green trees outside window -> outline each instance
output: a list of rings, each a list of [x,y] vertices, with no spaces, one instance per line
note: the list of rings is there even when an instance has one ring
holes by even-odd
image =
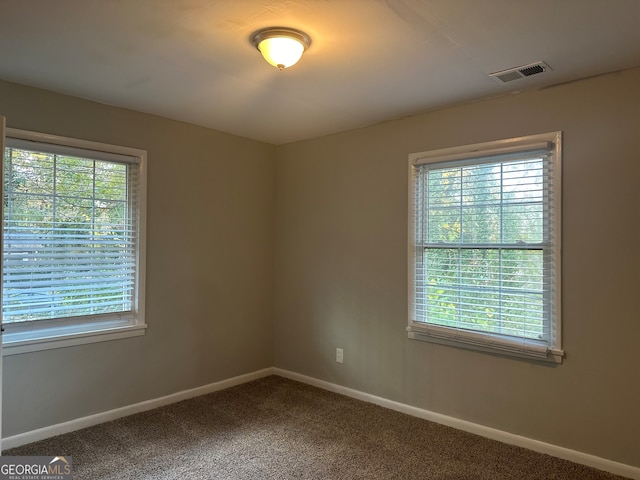
[[[131,311],[134,285],[132,276],[135,259],[135,231],[132,227],[131,194],[129,184],[130,166],[126,164],[16,148],[6,148],[4,162],[4,279],[3,310],[4,322],[9,323],[127,311]]]
[[[545,202],[545,159],[538,157],[453,166],[423,165],[418,167],[418,196],[421,207],[416,223],[419,227],[417,245],[423,249],[418,271],[421,278],[418,293],[424,298],[416,300],[420,305],[419,313],[426,323],[535,339],[546,336],[544,319],[545,299],[544,267],[547,224]]]

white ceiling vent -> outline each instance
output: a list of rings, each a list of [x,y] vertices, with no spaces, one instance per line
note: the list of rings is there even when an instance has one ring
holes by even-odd
[[[516,67],[498,72],[490,73],[489,76],[494,78],[500,84],[506,83],[523,78],[543,73],[552,70],[550,66],[544,62],[538,62],[530,64]]]

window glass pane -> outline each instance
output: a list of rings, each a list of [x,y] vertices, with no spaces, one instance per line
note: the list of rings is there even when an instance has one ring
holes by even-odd
[[[428,225],[428,243],[437,243],[441,242],[448,243],[455,243],[459,242],[461,233],[461,215],[460,208],[438,208],[429,210]]]
[[[544,303],[543,254],[541,250],[505,250],[502,254],[502,279],[504,295],[502,308],[504,325],[503,333],[530,338],[540,338],[543,334],[543,310]]]
[[[509,162],[503,164],[503,195],[505,203],[527,201],[535,201],[539,202],[543,200],[544,175],[543,160],[537,159],[521,162]]]
[[[470,205],[484,205],[488,204],[492,205],[500,202],[501,176],[501,164],[488,164],[482,165],[465,167],[462,169],[463,181],[463,204]]]
[[[509,204],[502,207],[502,216],[503,242],[510,244],[522,242],[531,243],[542,243],[544,240],[544,207],[542,203],[532,203],[528,204]]]
[[[527,161],[506,163],[502,166],[504,171],[503,178],[503,242],[508,243],[526,242],[531,243],[540,243],[544,241],[544,167],[543,162],[540,158]]]
[[[460,208],[461,200],[461,171],[458,167],[454,169],[444,169],[432,171],[428,176],[428,214],[427,218],[428,226],[427,243],[434,243],[442,242],[447,243],[455,243],[460,240],[461,228],[461,212]]]
[[[95,180],[96,198],[100,200],[108,200],[126,202],[127,184],[127,165],[101,161],[96,161],[96,175]]]
[[[33,195],[46,194],[52,191],[54,179],[54,155],[23,150],[15,149],[7,149],[5,167],[5,188],[9,187],[16,192]]]
[[[131,311],[134,298],[136,255],[135,217],[129,214],[129,177],[127,164],[25,150],[7,148],[5,155],[5,185],[4,274],[3,313],[4,321],[9,323]]]
[[[500,165],[489,164],[465,167],[462,170],[462,243],[494,243],[500,241],[500,217],[501,211],[499,207],[501,198],[500,194],[501,172]]]
[[[69,157],[57,156],[56,161],[55,181],[56,185],[56,194],[61,197],[68,197],[91,198],[93,195],[94,161],[85,159]]]
[[[542,157],[522,160],[474,164],[442,168],[437,165],[423,167],[419,176],[426,178],[426,202],[417,204],[425,207],[422,213],[427,226],[427,241],[417,267],[416,290],[418,309],[425,322],[461,329],[534,339],[544,338],[545,302],[544,292],[545,278],[543,244],[545,240],[545,165]],[[446,244],[457,244],[459,248],[449,248]],[[424,195],[424,188],[417,193]]]
[[[489,249],[461,249],[427,248],[425,252],[427,276],[426,297],[426,321],[435,324],[473,330],[532,338],[540,338],[543,334],[543,262],[542,251]]]
[[[462,243],[499,243],[501,226],[500,219],[500,213],[501,211],[499,206],[485,205],[481,206],[464,207],[462,210]]]

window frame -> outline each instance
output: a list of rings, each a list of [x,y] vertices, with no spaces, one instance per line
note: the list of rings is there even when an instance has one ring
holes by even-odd
[[[409,154],[408,287],[408,310],[409,314],[407,330],[408,338],[480,351],[561,364],[564,355],[562,348],[561,306],[561,225],[562,199],[561,195],[562,175],[562,131],[552,132],[415,153]],[[552,246],[552,273],[549,277],[553,287],[552,299],[546,304],[552,309],[550,319],[545,319],[546,324],[550,329],[550,339],[548,343],[519,337],[515,337],[476,330],[466,330],[433,324],[417,320],[416,309],[416,267],[418,250],[416,229],[420,206],[416,202],[416,185],[419,165],[437,163],[446,167],[447,163],[472,161],[492,156],[520,153],[542,148],[548,150],[553,169],[553,180],[544,195],[552,194],[553,201],[549,204],[545,201],[545,208],[551,207],[552,211],[548,212],[554,230]]]
[[[3,325],[5,330],[2,337],[2,355],[11,355],[50,349],[126,338],[143,335],[147,327],[145,319],[146,239],[146,224],[147,152],[140,149],[11,128],[5,128],[5,150],[11,147],[12,143],[23,146],[33,143],[33,149],[47,151],[47,147],[58,150],[73,149],[90,152],[89,159],[116,161],[137,165],[137,212],[137,216],[136,269],[132,317],[124,320],[119,313],[70,317],[48,320],[36,320],[32,326],[27,322],[16,324],[7,323]],[[2,175],[4,175],[4,165],[5,151],[2,155]]]

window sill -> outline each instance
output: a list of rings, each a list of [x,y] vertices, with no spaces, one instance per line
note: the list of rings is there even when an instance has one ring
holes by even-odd
[[[462,339],[448,338],[443,335],[435,335],[426,331],[418,331],[410,327],[407,328],[408,334],[408,338],[423,341],[465,349],[477,351],[499,355],[555,364],[561,364],[564,356],[564,352],[560,350],[547,350],[545,354],[541,354],[533,351],[528,352],[524,349],[521,351],[516,351],[511,347],[498,344],[494,345],[483,345],[474,343]]]
[[[6,356],[73,346],[121,339],[144,335],[147,324],[138,324],[114,327],[106,327],[80,330],[67,328],[49,329],[46,335],[39,333],[37,338],[26,338],[25,333],[4,332],[2,342],[2,355]]]

